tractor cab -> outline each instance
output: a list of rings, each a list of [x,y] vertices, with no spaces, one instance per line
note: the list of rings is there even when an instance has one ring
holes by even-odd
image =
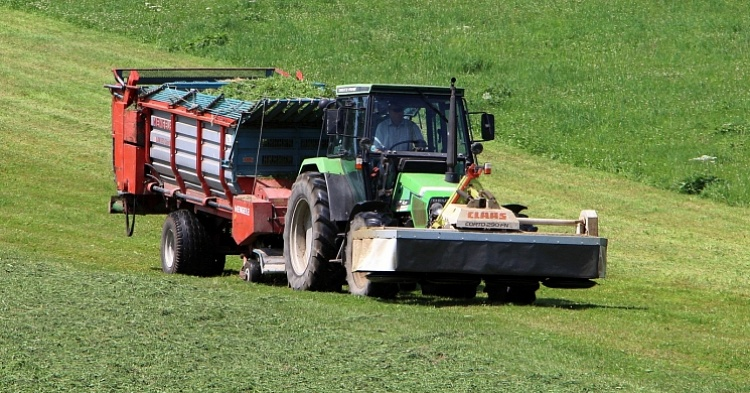
[[[482,150],[479,142],[494,139],[494,120],[490,114],[481,113],[482,137],[475,139],[471,132],[471,116],[466,110],[462,89],[447,87],[361,84],[338,86],[336,102],[328,103],[325,123],[329,139],[327,155],[331,158],[337,157],[354,163],[352,167],[361,172],[366,201],[383,202],[404,226],[428,226],[430,205],[446,199],[455,189],[459,179],[469,165],[475,162],[477,153]]]

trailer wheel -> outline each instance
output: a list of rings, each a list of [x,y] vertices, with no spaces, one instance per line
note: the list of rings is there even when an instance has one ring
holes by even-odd
[[[399,291],[399,285],[396,283],[386,283],[372,282],[366,277],[366,273],[357,272],[353,272],[352,264],[353,260],[353,233],[359,229],[368,227],[381,226],[383,222],[383,218],[380,214],[373,212],[364,212],[356,215],[350,224],[350,228],[347,237],[345,261],[346,277],[350,293],[355,295],[385,298],[392,298],[396,296]]]
[[[250,256],[252,257],[244,257],[243,267],[240,273],[240,277],[244,280],[249,282],[258,283],[262,282],[263,277],[260,263],[256,257]]]
[[[200,275],[208,277],[213,276],[218,276],[222,274],[224,270],[226,263],[226,256],[222,255],[214,254],[206,260]]]
[[[336,256],[336,239],[337,229],[330,219],[328,194],[325,180],[321,174],[313,172],[307,172],[299,175],[293,186],[289,200],[286,224],[284,230],[284,245],[285,267],[289,286],[296,290],[329,291],[340,289],[343,277],[341,267],[328,262]]]
[[[181,209],[170,213],[167,217],[163,226],[160,251],[161,255],[162,270],[169,274],[181,274],[202,275],[209,257],[206,253],[207,238],[204,227],[193,213],[185,209]]]

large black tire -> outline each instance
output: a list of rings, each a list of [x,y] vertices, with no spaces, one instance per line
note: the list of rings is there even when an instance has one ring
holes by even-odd
[[[399,291],[399,285],[395,283],[384,283],[372,282],[366,277],[366,273],[357,272],[353,272],[352,266],[353,244],[353,232],[359,229],[368,227],[381,226],[383,222],[382,216],[374,212],[364,212],[356,215],[351,222],[349,231],[347,234],[347,240],[345,254],[345,260],[346,278],[350,293],[355,295],[385,298],[392,298],[396,296]]]
[[[306,172],[298,176],[293,186],[287,207],[286,221],[284,231],[284,245],[285,267],[289,286],[296,290],[325,291],[334,291],[341,288],[343,277],[343,271],[340,265],[330,264],[329,260],[335,257],[337,252],[336,245],[337,228],[330,220],[328,193],[325,180],[320,173],[312,172]]]
[[[195,215],[189,210],[182,209],[170,213],[167,217],[163,226],[160,252],[161,256],[162,270],[169,274],[175,274],[206,275],[206,266],[212,266],[215,257],[210,253],[207,234],[204,227]]]
[[[215,276],[219,276],[223,274],[226,263],[226,256],[222,255],[214,254],[207,259],[205,264],[203,265],[203,269],[200,275],[208,277]]]

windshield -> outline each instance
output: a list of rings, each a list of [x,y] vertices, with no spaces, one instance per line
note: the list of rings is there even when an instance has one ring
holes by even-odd
[[[439,96],[431,95],[390,95],[382,94],[373,96],[373,109],[370,124],[370,134],[373,141],[372,151],[420,151],[442,153],[447,153],[447,135],[449,112],[450,97],[443,95]],[[457,98],[456,103],[457,118],[456,125],[458,137],[457,155],[468,156],[466,139],[468,135],[462,100]]]

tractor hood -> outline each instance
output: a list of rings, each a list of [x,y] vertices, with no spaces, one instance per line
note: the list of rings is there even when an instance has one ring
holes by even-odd
[[[448,199],[456,190],[456,184],[445,181],[445,174],[405,173],[400,173],[393,199],[393,210],[400,213],[411,212],[415,227],[426,227],[428,223],[429,212],[429,208],[432,203],[439,203],[444,204]]]
[[[456,190],[456,184],[445,181],[443,174],[406,173],[401,173],[399,179],[399,188],[419,197],[443,196],[448,197]]]

